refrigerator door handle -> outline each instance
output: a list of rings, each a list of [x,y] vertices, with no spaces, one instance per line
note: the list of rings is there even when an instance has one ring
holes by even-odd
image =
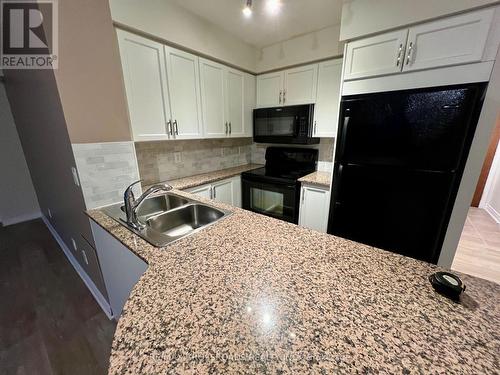
[[[342,158],[345,150],[346,145],[346,141],[348,126],[350,118],[349,116],[345,116],[344,119],[342,128],[341,141],[339,153],[339,158]]]
[[[340,193],[342,177],[343,167],[343,165],[339,163],[338,166],[338,168],[335,174],[334,179],[334,183],[333,185],[334,191],[333,193],[335,202],[338,198]]]

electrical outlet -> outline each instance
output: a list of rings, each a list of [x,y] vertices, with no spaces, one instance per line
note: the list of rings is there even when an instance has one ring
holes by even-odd
[[[181,163],[182,161],[182,153],[180,152],[174,152],[174,163]]]
[[[52,219],[52,213],[49,207],[47,210],[49,218]]]
[[[89,264],[87,256],[85,251],[83,250],[82,249],[82,253],[85,263],[88,265]]]
[[[72,237],[71,240],[74,251],[77,251],[77,246],[76,242]]]
[[[71,167],[72,176],[73,176],[74,183],[78,188],[80,185],[79,179],[77,171],[75,167]]]

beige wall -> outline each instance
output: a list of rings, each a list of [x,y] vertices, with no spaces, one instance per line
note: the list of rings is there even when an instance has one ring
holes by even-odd
[[[414,23],[443,16],[494,3],[498,3],[498,0],[344,0],[340,34],[340,40],[348,40]]]
[[[111,13],[113,20],[120,23],[190,49],[212,58],[223,61],[253,72],[255,71],[256,61],[256,51],[254,47],[245,43],[214,25],[208,22],[168,0],[149,0],[145,1],[131,0],[110,0]]]
[[[257,51],[257,60],[256,71],[261,72],[284,67],[337,56],[343,54],[343,44],[339,42],[340,25],[337,25],[329,27],[275,44],[265,47]]]
[[[0,192],[0,222],[4,225],[8,225],[27,220],[40,216],[40,210],[35,192],[15,125],[11,112],[10,107],[5,90],[4,84],[0,82],[0,171],[1,175]]]
[[[497,147],[495,155],[484,191],[484,196],[479,207],[487,209],[495,219],[500,222],[500,142]],[[500,98],[498,98],[497,106],[498,110],[497,124],[500,124]]]
[[[55,72],[55,76],[60,95],[71,143],[81,143],[126,141],[131,140],[131,133],[129,128],[128,113],[123,82],[117,42],[111,18],[108,2],[101,0],[59,1],[59,68]]]

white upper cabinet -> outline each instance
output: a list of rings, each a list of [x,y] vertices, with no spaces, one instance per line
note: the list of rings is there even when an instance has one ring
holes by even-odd
[[[165,46],[165,51],[169,92],[170,96],[171,110],[171,136],[175,139],[201,138],[202,134],[201,103],[198,57],[194,55]]]
[[[270,107],[315,103],[317,87],[318,64],[312,64],[277,72],[265,74],[257,76],[257,107],[261,108]]]
[[[243,136],[248,137],[253,137],[253,111],[256,106],[256,76],[246,73],[245,72],[244,79],[244,122],[243,124],[244,128],[244,132]]]
[[[346,81],[383,75],[478,62],[482,61],[494,15],[495,8],[488,8],[414,26],[408,29],[404,29],[350,42],[346,48],[344,79]]]
[[[246,105],[253,106],[248,110],[252,111],[255,104],[255,80],[252,76],[245,78],[246,74],[240,71],[209,60],[200,58],[200,70],[204,132],[206,138],[239,137],[252,137],[252,119],[245,115]],[[247,89],[246,85],[253,86]],[[247,93],[250,97],[246,98]]]
[[[342,59],[337,59],[320,63],[318,67],[318,78],[316,103],[314,113],[314,122],[313,137],[335,137],[337,132],[338,115],[339,111],[340,95],[342,68]]]
[[[201,81],[203,122],[206,137],[216,138],[225,137],[228,132],[228,123],[226,119],[225,92],[224,66],[209,60],[200,58],[200,71]]]
[[[284,83],[282,97],[282,105],[296,105],[314,103],[316,100],[316,94],[318,71],[318,64],[313,64],[290,69],[284,71]]]
[[[117,31],[131,125],[134,141],[140,141],[236,137],[251,137],[256,95],[256,85],[255,76],[162,44],[122,30]]]
[[[357,79],[372,76],[382,75],[400,72],[403,64],[405,47],[408,30],[405,29],[355,41],[348,44],[346,50],[344,80]]]
[[[282,105],[282,96],[284,77],[284,72],[275,72],[257,76],[257,107],[274,107]]]
[[[226,106],[228,127],[228,131],[227,135],[237,137],[241,137],[245,135],[244,126],[244,73],[234,69],[227,68],[225,73],[227,94],[226,97]]]
[[[481,61],[485,47],[491,23],[493,18],[494,10],[490,8],[416,26],[409,29],[408,39],[404,66],[403,70],[407,71],[431,68],[435,67],[469,63]]]
[[[167,129],[170,118],[170,107],[166,73],[163,45],[142,37],[121,30],[117,30],[126,93],[131,124],[134,140],[144,140],[169,139],[169,133]]]

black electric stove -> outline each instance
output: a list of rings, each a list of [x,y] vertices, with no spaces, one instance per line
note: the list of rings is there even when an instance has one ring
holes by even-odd
[[[300,188],[299,178],[315,171],[318,158],[318,150],[306,148],[293,148],[267,147],[266,152],[266,162],[265,167],[242,173],[242,208],[294,223],[298,223],[298,211]]]

